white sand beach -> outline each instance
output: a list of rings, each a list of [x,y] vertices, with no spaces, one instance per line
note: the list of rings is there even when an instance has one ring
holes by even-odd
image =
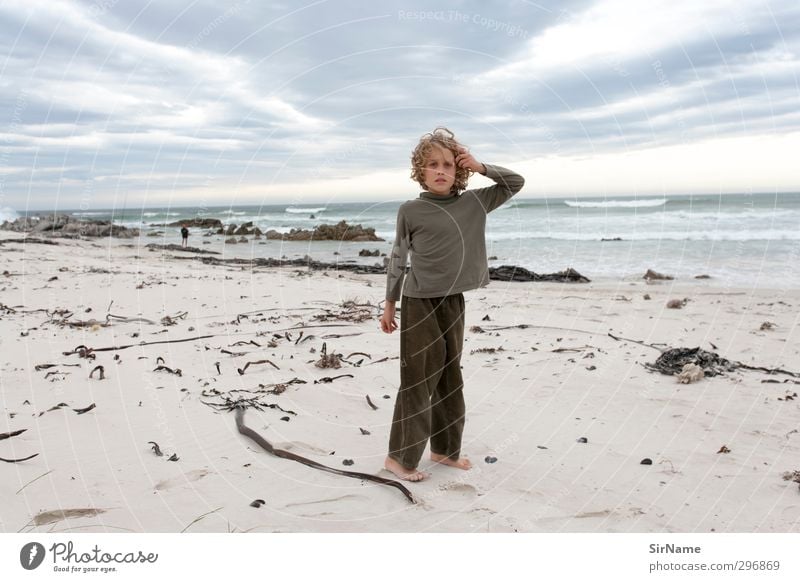
[[[335,468],[393,477],[382,468],[399,374],[399,334],[381,334],[377,320],[384,295],[384,276],[284,268],[272,269],[205,265],[190,253],[152,251],[120,242],[56,239],[58,245],[6,242],[0,246],[0,433],[10,435],[0,441],[0,458],[22,462],[0,462],[0,532],[33,532],[800,532],[799,484],[781,476],[800,467],[800,377],[742,369],[686,385],[642,366],[658,358],[659,349],[608,335],[665,347],[698,347],[751,366],[800,371],[800,290],[728,288],[713,280],[678,280],[650,284],[639,278],[578,284],[492,282],[489,287],[466,294],[468,331],[463,360],[467,409],[464,451],[475,464],[471,471],[422,464],[430,479],[406,485],[418,501],[414,505],[393,487],[328,473],[269,454],[237,431],[233,413],[206,404],[248,397],[264,407],[246,411],[245,422],[275,446]],[[346,359],[338,369],[315,367],[324,347]],[[689,299],[681,309],[667,309],[669,299]],[[78,346],[90,347],[94,360],[73,353]],[[20,237],[19,233],[1,232],[0,241]]]

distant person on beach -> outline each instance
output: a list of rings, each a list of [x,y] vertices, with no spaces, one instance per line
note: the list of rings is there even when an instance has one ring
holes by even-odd
[[[464,341],[464,292],[487,285],[489,281],[485,239],[486,215],[506,202],[524,186],[524,179],[513,171],[477,161],[447,128],[440,127],[422,137],[413,152],[411,177],[425,189],[417,198],[403,203],[398,211],[396,233],[388,269],[385,307],[380,322],[381,330],[389,334],[397,329],[396,302],[401,299],[400,328],[400,385],[396,400],[385,467],[401,479],[418,482],[429,475],[417,469],[429,439],[432,461],[465,470],[471,469],[471,462],[460,455],[465,416],[465,408],[460,360]],[[472,172],[483,174],[496,183],[490,187],[464,191]],[[410,253],[411,268],[406,278],[404,270]]]
[[[181,232],[182,242],[181,246],[185,248],[188,244],[189,229],[184,225],[183,225],[181,229]]]

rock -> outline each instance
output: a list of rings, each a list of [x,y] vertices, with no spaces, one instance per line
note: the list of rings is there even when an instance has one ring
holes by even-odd
[[[706,274],[702,274],[694,277],[696,279],[709,279],[712,277]]]
[[[355,462],[351,459],[344,459],[342,462],[343,465],[348,466],[352,466],[354,463]]]
[[[238,236],[247,235],[251,235],[253,232],[253,222],[247,222],[239,226],[237,230],[233,233]]]
[[[373,251],[371,251],[367,249],[361,249],[359,252],[359,256],[364,257],[376,256],[380,256],[380,252],[377,248]]]
[[[588,439],[585,437],[579,437],[576,442],[581,443],[588,443]]]
[[[225,232],[226,236],[232,236],[235,234],[236,228],[236,224],[231,223],[227,228]]]
[[[587,283],[591,281],[570,267],[565,270],[557,273],[549,274],[538,274],[517,266],[501,266],[499,267],[489,267],[489,275],[491,280],[512,281],[541,281],[570,282]]]
[[[486,456],[485,458],[485,462],[488,464],[492,464],[496,462],[497,462],[497,458],[493,456]]]
[[[234,237],[228,237],[230,238],[226,238],[225,243],[226,244],[237,244],[237,239]]]
[[[761,331],[765,331],[774,329],[776,326],[776,324],[768,321],[764,321],[761,325],[759,329]]]
[[[689,300],[687,297],[683,299],[672,299],[667,302],[666,307],[672,309],[680,309],[687,304]]]
[[[247,243],[248,241],[249,240],[245,237],[243,236],[238,239],[239,244],[240,243]]]
[[[189,228],[222,228],[223,224],[220,219],[210,218],[195,218],[187,220],[182,220],[170,223],[160,224],[152,224],[149,226],[160,227],[180,227],[185,226]]]
[[[652,270],[648,269],[643,278],[648,281],[657,280],[671,280],[675,279],[672,276],[659,273]]]
[[[640,464],[643,465],[652,465],[653,463],[652,459],[648,458],[645,458],[641,460]]]
[[[651,296],[648,294],[644,294],[643,297],[644,300],[651,300]]]
[[[309,241],[314,240],[332,240],[358,242],[368,242],[383,241],[384,239],[377,237],[373,228],[365,228],[360,225],[349,225],[343,220],[335,225],[331,225],[323,224],[315,227],[313,231],[302,229],[293,229],[288,233],[279,233],[273,230],[269,230],[266,234],[267,238],[273,240]]]
[[[2,224],[4,229],[19,232],[39,233],[49,236],[76,238],[83,236],[90,237],[102,237],[111,236],[119,238],[132,238],[139,235],[139,230],[117,225],[109,221],[80,219],[64,214],[56,214],[36,217],[20,218],[11,223],[7,221]]]

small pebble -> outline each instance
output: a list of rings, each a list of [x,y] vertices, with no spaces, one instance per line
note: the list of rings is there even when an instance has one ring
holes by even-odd
[[[579,443],[588,443],[588,439],[585,437],[581,437],[577,439],[578,444]]]
[[[640,464],[645,465],[652,465],[653,463],[651,459],[649,458],[645,458],[641,460]]]
[[[289,416],[288,416],[281,417],[281,421],[289,422],[290,421],[290,417]]]
[[[485,458],[485,462],[489,464],[491,464],[497,462],[497,458],[493,456],[486,456]]]
[[[345,459],[341,462],[346,466],[352,466],[354,463],[355,462],[351,459]]]
[[[261,499],[257,499],[252,502],[251,502],[250,506],[255,508],[259,508],[266,503],[265,502],[265,501]]]

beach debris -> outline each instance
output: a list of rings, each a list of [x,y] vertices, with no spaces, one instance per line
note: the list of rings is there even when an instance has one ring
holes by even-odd
[[[479,326],[472,326],[468,329],[472,333],[484,333],[484,330]]]
[[[250,506],[255,508],[259,508],[266,503],[263,499],[256,499],[250,503]]]
[[[220,366],[220,362],[215,362],[214,365],[216,368],[218,376],[219,375],[221,375]]]
[[[652,465],[653,463],[652,459],[648,458],[645,458],[640,461],[641,466],[642,465]]]
[[[665,274],[659,273],[651,269],[648,269],[643,277],[646,281],[661,280],[673,280],[675,277]]]
[[[773,330],[778,325],[772,322],[766,321],[760,325],[759,330],[762,331],[766,331]]]
[[[585,437],[581,437],[577,439],[576,442],[581,443],[588,443],[588,439]]]
[[[343,459],[342,464],[346,466],[352,466],[354,463],[355,462],[351,459]]]
[[[254,361],[249,361],[245,364],[243,368],[237,368],[238,375],[243,375],[249,366],[254,365],[269,364],[275,368],[279,370],[280,368],[275,364],[271,361],[267,359],[262,360]]]
[[[697,275],[693,278],[698,279],[711,279],[711,276],[707,274],[700,274],[702,275]]]
[[[0,461],[2,461],[8,463],[14,463],[23,462],[29,460],[38,456],[38,452],[34,454],[27,457],[16,459],[8,459],[1,457],[0,456]]]
[[[489,267],[489,276],[491,280],[512,281],[542,281],[572,283],[585,283],[592,282],[588,278],[582,275],[572,268],[568,268],[560,272],[549,274],[538,274],[518,266],[505,266],[493,267]]]
[[[544,450],[548,450],[548,447],[541,445],[537,445],[537,448]]]
[[[104,372],[104,368],[102,365],[98,365],[94,368],[93,368],[89,375],[89,378],[92,378],[95,372],[99,370],[99,380],[103,380],[105,379]]]
[[[489,315],[487,314],[480,320],[485,321],[491,321],[491,319]]]
[[[366,401],[370,407],[374,410],[378,410],[378,408],[371,400],[369,395],[366,395]],[[384,398],[386,397],[385,395]]]
[[[182,373],[181,369],[177,368],[173,369],[164,365],[159,365],[152,371],[157,372],[162,371],[166,372],[182,377]]]
[[[692,363],[688,363],[683,366],[682,370],[677,377],[678,382],[682,384],[687,384],[699,381],[704,378],[705,374],[703,370],[699,365]]]
[[[412,504],[416,502],[410,491],[403,485],[396,481],[365,473],[361,473],[341,470],[326,466],[296,454],[280,449],[275,448],[272,444],[255,431],[251,429],[244,424],[244,418],[247,407],[236,407],[235,413],[235,417],[237,429],[241,434],[251,439],[269,453],[280,458],[292,460],[313,468],[339,475],[371,481],[397,488]]]
[[[158,444],[154,441],[149,441],[148,444],[152,445],[152,449],[156,456],[161,457],[163,456],[163,453],[160,448]]]
[[[790,394],[788,392],[782,397],[780,397],[776,398],[780,401],[791,401],[798,397],[798,393],[794,392]]]
[[[99,348],[89,348],[83,345],[76,347],[73,351],[63,352],[61,354],[67,356],[77,354],[82,358],[96,358],[93,352],[112,351],[127,349],[133,347],[139,347],[152,345],[178,343],[201,340],[216,337],[213,335],[208,335],[174,340],[163,340],[151,342],[141,342],[137,344]],[[138,337],[138,333],[132,336],[133,337]]]
[[[314,384],[323,383],[331,383],[335,380],[340,378],[347,377],[353,378],[355,377],[351,374],[343,374],[338,376],[330,377],[324,377],[314,381]]]
[[[3,440],[17,436],[27,431],[27,429],[20,429],[18,430],[4,433],[0,433],[0,440]]]
[[[319,368],[332,368],[337,369],[341,367],[341,355],[334,352],[330,354],[327,353],[327,344],[323,342],[320,359],[315,362],[315,366]]]
[[[359,429],[362,435],[365,436],[371,435],[371,432],[367,430],[360,427],[359,428]]]
[[[689,300],[687,297],[682,299],[671,299],[666,303],[666,307],[670,309],[680,309],[684,307],[684,306],[688,304]]]
[[[107,510],[94,508],[78,508],[74,509],[63,509],[41,512],[32,518],[33,524],[37,526],[52,524],[66,519],[94,517],[105,512]]]
[[[484,353],[493,354],[501,351],[505,351],[503,347],[501,346],[496,348],[492,347],[482,348],[475,349],[470,351],[470,355],[478,353]]]
[[[178,320],[185,319],[189,312],[180,312],[172,316],[168,315],[163,316],[160,321],[161,325],[166,326],[170,326],[177,325]]]
[[[289,385],[296,384],[306,384],[307,382],[298,378],[294,378],[286,382],[266,385],[259,384],[259,389],[266,394],[279,395],[286,391]],[[271,387],[270,390],[266,388]]]
[[[322,322],[331,321],[345,321],[355,323],[360,323],[374,318],[376,314],[377,306],[370,303],[362,304],[358,303],[354,300],[347,300],[342,303],[339,311],[333,311],[326,308],[323,313],[312,316],[313,320]]]
[[[494,456],[486,456],[484,460],[486,462],[484,463],[491,464],[496,463],[498,459]]]
[[[800,471],[797,470],[793,471],[787,471],[782,474],[783,480],[788,481],[792,481],[798,483],[798,487],[800,490]]]
[[[730,450],[726,445],[722,445],[720,449],[717,452],[717,454],[727,454],[731,452],[731,448]]]
[[[179,458],[176,453],[174,453],[166,460],[169,461],[176,462],[180,459]]]
[[[340,360],[351,365],[355,367],[359,367],[364,360],[363,358],[358,361],[354,363],[349,361],[353,356],[359,356],[357,355],[363,356],[371,360],[373,358],[369,354],[362,352],[354,352],[343,358]]]
[[[73,409],[73,411],[80,415],[84,414],[96,408],[96,405],[97,404],[93,403],[88,406],[83,408],[77,409]]]
[[[703,369],[705,376],[711,377],[735,370],[737,365],[715,353],[697,348],[673,348],[664,351],[653,364],[645,364],[646,368],[667,375],[678,375],[682,372],[685,365],[690,363],[698,366]]]

